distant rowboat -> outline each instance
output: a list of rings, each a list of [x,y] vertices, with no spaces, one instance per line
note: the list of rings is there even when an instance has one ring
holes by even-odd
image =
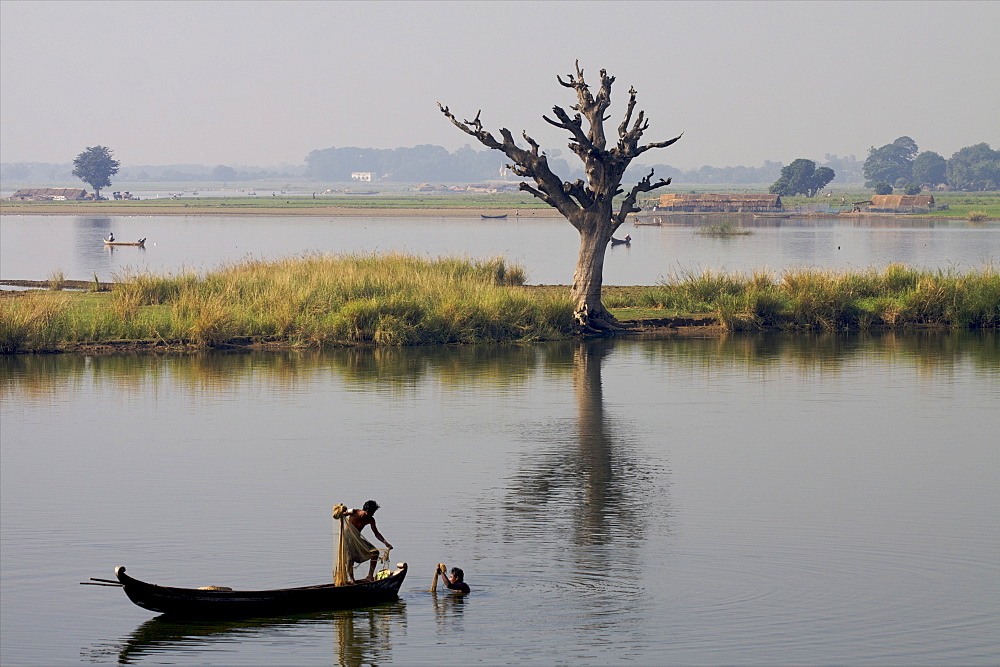
[[[491,215],[481,214],[481,218],[484,219],[505,219],[508,217],[507,214],[495,215]]]
[[[144,247],[145,242],[147,238],[143,238],[135,242],[128,242],[114,241],[104,240],[104,245],[109,246],[131,246]]]

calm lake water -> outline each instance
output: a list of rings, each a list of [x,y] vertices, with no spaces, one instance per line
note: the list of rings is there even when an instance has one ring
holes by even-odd
[[[1000,455],[1000,341],[996,335],[951,334],[924,336],[774,336],[327,352],[211,354],[183,357],[45,355],[0,357],[2,439],[2,628],[4,664],[123,663],[179,664],[762,663],[995,664],[1000,657]],[[77,585],[90,576],[110,578],[117,564],[144,580],[184,586],[281,587],[330,580],[332,544],[331,506],[340,502],[356,506],[371,497],[380,501],[379,527],[411,569],[399,602],[371,609],[242,623],[174,625],[132,605],[119,590]],[[465,600],[427,593],[437,561],[464,567],[474,592]]]
[[[518,664],[699,663],[997,664],[1000,656],[1000,341],[996,332],[868,336],[743,336],[524,345],[169,356],[18,355],[0,358],[0,662],[4,664]],[[387,218],[119,218],[0,217],[0,279],[111,278],[125,270],[208,270],[225,262],[308,253],[404,250],[420,254],[504,255],[526,266],[534,283],[569,283],[575,258],[575,233],[566,222]],[[833,219],[756,227],[752,236],[721,239],[698,236],[694,219],[672,227],[629,227],[632,247],[608,249],[608,284],[651,284],[672,272],[707,269],[864,268],[897,262],[934,269],[979,268],[1000,256],[1000,227],[888,220],[875,227]],[[139,578],[166,585],[260,588],[315,584],[331,579],[333,504],[359,505],[370,497],[380,501],[379,527],[411,569],[399,602],[364,610],[221,624],[174,624],[132,605],[118,589],[77,585],[89,577],[111,578],[118,564]],[[436,562],[463,567],[474,593],[465,599],[427,592]],[[120,238],[148,236],[147,249],[105,250],[99,240],[111,230]]]
[[[175,272],[185,269],[208,270],[249,257],[262,258],[284,257],[313,252],[355,253],[402,251],[429,256],[454,255],[483,258],[501,254],[525,267],[533,284],[571,284],[579,239],[576,232],[564,219],[496,220],[437,218],[179,216],[90,217],[0,216],[0,279],[45,280],[60,270],[67,279],[108,281],[127,271]],[[631,234],[632,245],[609,247],[604,279],[608,285],[650,285],[672,275],[708,269],[750,272],[759,269],[778,271],[788,268],[864,269],[901,261],[917,268],[978,269],[1000,258],[1000,224],[884,218],[875,220],[789,219],[758,221],[751,236],[711,238],[696,233],[701,226],[719,223],[719,217],[679,217],[671,227],[623,226],[618,235]],[[106,248],[100,240],[112,231],[119,240],[147,239],[145,250],[136,247]]]

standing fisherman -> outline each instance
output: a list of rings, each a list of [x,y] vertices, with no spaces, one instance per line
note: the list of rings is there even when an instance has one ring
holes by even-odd
[[[350,541],[350,562],[348,568],[349,575],[353,583],[353,569],[355,564],[359,564],[366,561],[370,561],[370,571],[365,581],[374,580],[374,575],[379,556],[378,549],[359,534],[365,526],[370,525],[374,536],[384,544],[390,551],[392,546],[381,534],[378,529],[373,515],[379,509],[379,505],[373,500],[369,500],[364,503],[362,510],[350,509],[345,513],[348,518],[347,525],[354,529],[352,532],[357,539]]]

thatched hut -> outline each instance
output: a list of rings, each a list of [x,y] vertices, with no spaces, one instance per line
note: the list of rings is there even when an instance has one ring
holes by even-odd
[[[872,195],[871,204],[868,209],[871,212],[898,213],[913,213],[930,211],[936,209],[933,195]]]
[[[79,188],[25,188],[17,191],[10,196],[8,200],[15,201],[51,201],[74,200],[84,200],[89,198],[86,190]]]
[[[657,210],[662,211],[689,212],[750,212],[754,213],[769,212],[778,212],[784,209],[779,195],[773,194],[713,194],[709,193],[692,194],[668,193],[660,195]]]

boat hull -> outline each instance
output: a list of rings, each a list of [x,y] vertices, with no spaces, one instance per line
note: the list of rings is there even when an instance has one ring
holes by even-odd
[[[176,617],[209,619],[214,618],[247,618],[279,616],[363,607],[397,599],[399,590],[408,569],[405,563],[391,575],[383,579],[338,587],[332,584],[293,588],[253,591],[210,590],[166,587],[141,581],[126,574],[124,565],[116,568],[115,573],[129,599],[138,606],[151,611]]]

